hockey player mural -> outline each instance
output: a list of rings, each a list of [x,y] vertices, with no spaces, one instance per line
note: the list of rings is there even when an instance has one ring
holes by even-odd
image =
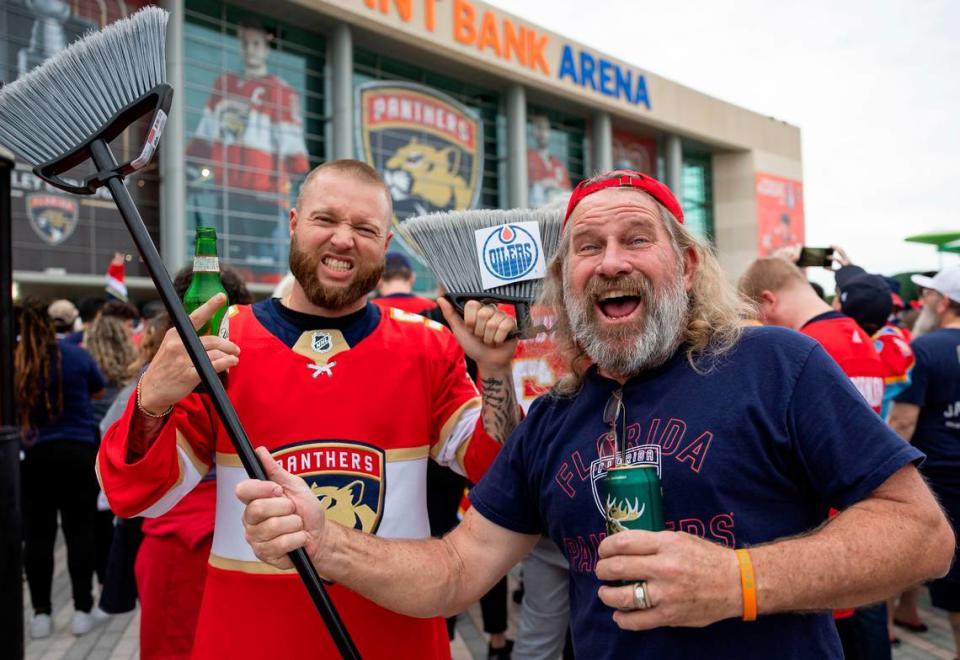
[[[214,82],[187,150],[188,160],[188,185],[193,192],[217,190],[216,203],[222,214],[218,228],[227,239],[227,259],[255,280],[270,281],[277,279],[286,269],[286,216],[294,190],[293,183],[309,169],[299,92],[290,83],[268,70],[273,35],[257,21],[246,19],[236,29],[244,70],[223,72]]]
[[[527,156],[528,179],[529,183],[528,202],[531,207],[539,208],[557,202],[570,192],[572,188],[567,167],[561,159],[551,152],[551,125],[547,116],[540,114],[531,116],[529,146]]]

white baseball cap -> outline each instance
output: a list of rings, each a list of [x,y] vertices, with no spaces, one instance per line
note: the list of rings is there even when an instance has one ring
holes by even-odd
[[[952,300],[956,302],[960,302],[960,264],[943,269],[932,278],[921,275],[911,275],[911,281],[921,287],[934,290]]]

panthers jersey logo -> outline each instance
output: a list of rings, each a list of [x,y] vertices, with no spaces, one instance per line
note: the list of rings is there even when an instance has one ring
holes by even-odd
[[[345,440],[316,440],[287,446],[274,451],[273,456],[280,466],[305,480],[322,505],[328,519],[346,527],[369,533],[375,533],[382,518],[385,492],[385,455],[383,449],[363,443]]]
[[[344,526],[360,530],[368,530],[373,528],[377,515],[373,509],[365,503],[363,497],[365,486],[363,480],[357,479],[343,486],[319,486],[316,482],[311,486],[311,490],[318,498],[323,506],[327,518]]]
[[[401,224],[407,217],[440,211],[474,208],[478,200],[480,175],[483,169],[483,125],[474,111],[445,95],[423,85],[395,82],[370,82],[359,86],[357,103],[360,158],[382,173],[392,195],[396,223]]]

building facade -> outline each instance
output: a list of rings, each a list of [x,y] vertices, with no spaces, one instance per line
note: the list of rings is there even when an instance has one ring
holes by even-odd
[[[217,227],[222,258],[241,270],[256,292],[267,293],[287,270],[288,213],[306,171],[327,159],[351,157],[367,161],[383,174],[394,197],[396,226],[413,215],[440,210],[542,206],[562,202],[573,185],[596,170],[628,166],[664,179],[681,199],[690,229],[713,242],[725,268],[734,277],[756,256],[804,238],[800,129],[691,90],[476,0],[278,0],[273,3],[172,0],[161,4],[172,12],[168,38],[168,78],[177,91],[157,161],[127,182],[171,272],[189,261],[196,226]],[[104,270],[115,253],[127,254],[127,282],[134,298],[151,297],[152,288],[109,197],[76,198],[47,187],[21,163],[14,175],[14,271],[21,293],[75,297],[101,289]],[[0,76],[12,81],[92,27],[100,27],[146,3],[128,0],[0,0]],[[145,129],[134,127],[115,148],[137,151]],[[418,290],[429,291],[437,286],[430,272],[416,260]],[[393,245],[415,256],[399,237]]]

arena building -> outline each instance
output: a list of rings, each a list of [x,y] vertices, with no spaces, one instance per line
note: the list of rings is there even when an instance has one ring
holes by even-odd
[[[599,169],[628,166],[658,176],[679,193],[690,228],[711,240],[729,273],[738,274],[750,260],[783,244],[802,242],[804,221],[800,129],[706,95],[651,73],[657,62],[627,63],[478,0],[286,0],[226,3],[212,0],[174,0],[163,4],[171,13],[168,46],[168,78],[177,91],[157,162],[127,181],[171,272],[189,261],[196,226],[214,226],[219,232],[221,258],[243,271],[257,293],[267,294],[287,269],[287,214],[305,172],[327,159],[351,157],[365,160],[382,172],[394,197],[397,224],[414,215],[444,209],[542,206],[560,200],[579,180]],[[105,269],[116,252],[126,255],[127,284],[134,299],[153,298],[152,287],[108,195],[74,197],[48,187],[21,163],[13,174],[14,275],[20,294],[76,297],[102,292]],[[145,3],[119,0],[0,0],[0,76],[11,82],[84,33],[133,12]],[[117,150],[139,151],[143,128],[117,139]],[[436,285],[427,269],[418,266],[417,289],[431,291]]]

